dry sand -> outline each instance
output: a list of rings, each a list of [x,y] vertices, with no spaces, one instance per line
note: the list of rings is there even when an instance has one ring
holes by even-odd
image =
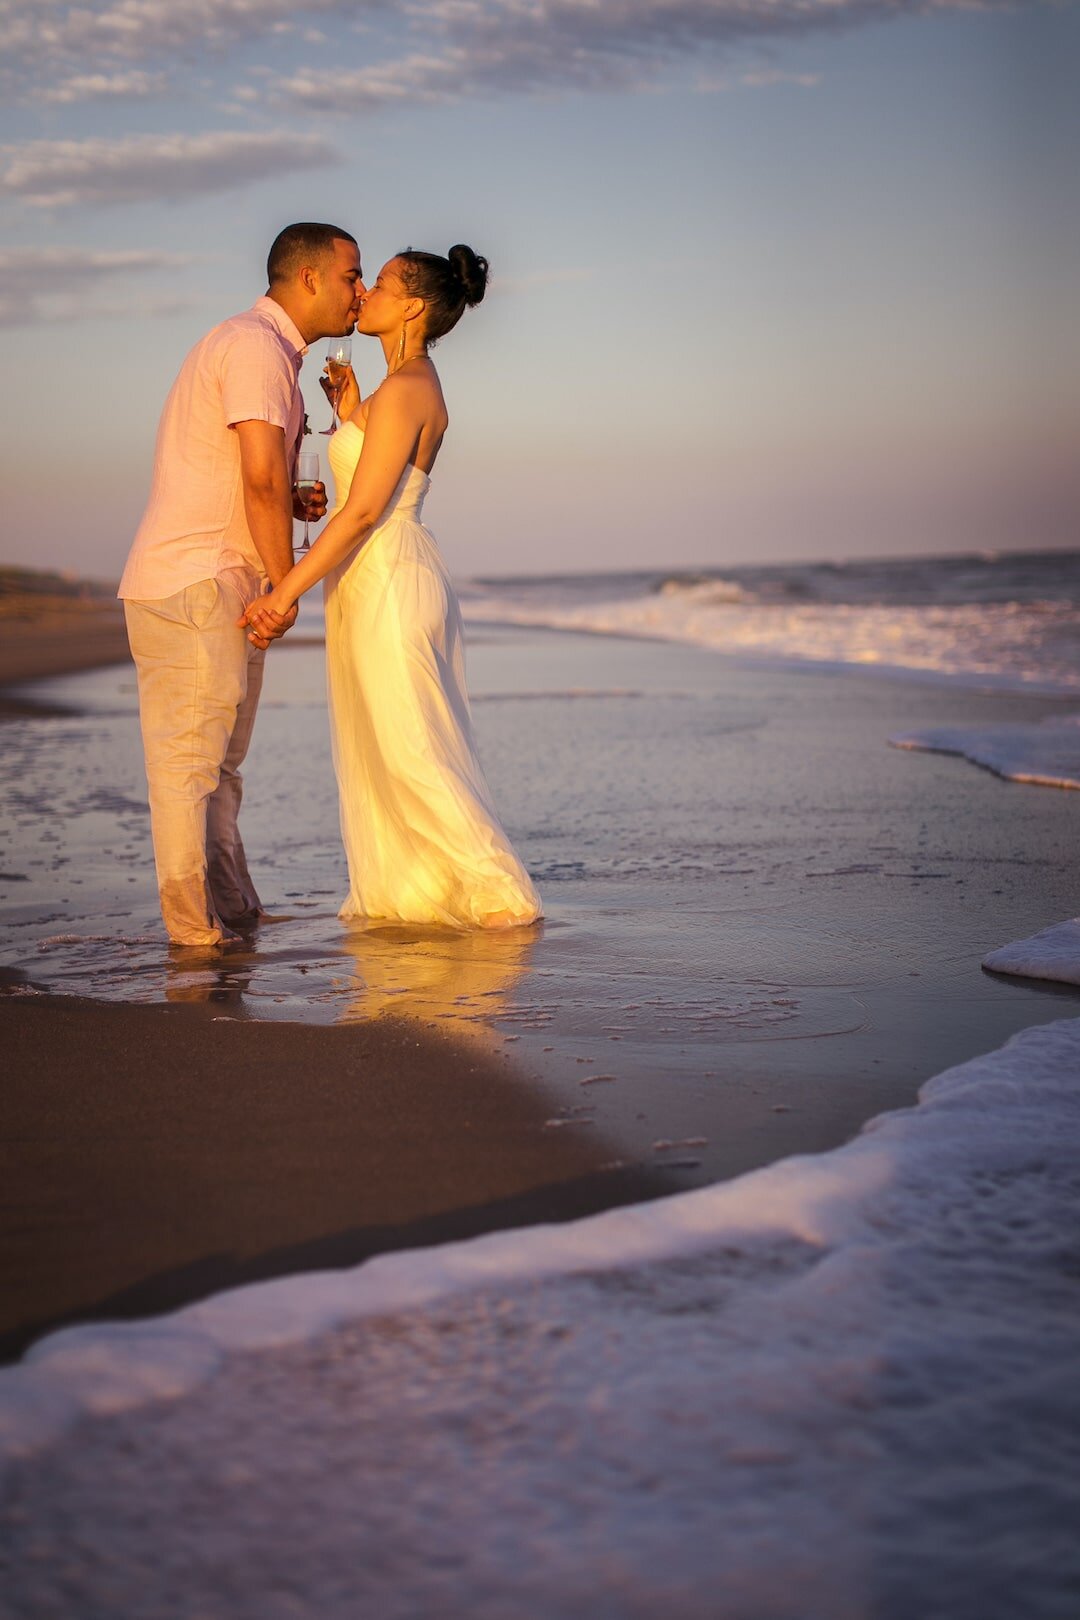
[[[101,596],[78,597],[48,594],[8,593],[0,596],[0,687],[127,661],[129,653],[121,603]]]

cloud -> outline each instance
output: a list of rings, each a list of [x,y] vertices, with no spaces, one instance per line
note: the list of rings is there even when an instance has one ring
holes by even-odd
[[[11,94],[59,101],[101,95],[98,82],[140,63],[172,76],[175,67],[195,57],[228,60],[230,48],[287,37],[313,42],[337,21],[350,25],[352,43],[367,59],[350,61],[342,43],[335,69],[295,71],[276,78],[278,99],[308,108],[314,99],[313,80],[320,79],[324,96],[343,108],[375,107],[410,96],[442,101],[498,92],[545,93],[561,89],[634,89],[654,84],[669,65],[708,53],[717,56],[893,19],[952,11],[1011,9],[1010,0],[0,0],[0,59]]]
[[[734,77],[729,75],[702,73],[696,77],[693,87],[698,94],[720,94],[743,88],[757,89],[773,87],[777,85],[792,85],[802,88],[815,88],[821,84],[822,76],[817,73],[799,73],[768,69],[743,72]]]
[[[148,251],[89,252],[79,249],[57,247],[48,249],[20,248],[0,250],[0,326],[11,328],[118,313],[131,314],[132,305],[93,303],[91,290],[110,286],[117,280],[159,272],[180,270],[191,262],[190,256]],[[160,312],[160,300],[152,307]]]
[[[226,190],[288,172],[338,162],[336,151],[321,137],[280,132],[225,132],[194,135],[133,136],[121,139],[39,140],[0,150],[7,163],[0,177],[0,196],[14,197],[33,207],[65,207],[90,204],[118,204],[178,198]]]
[[[167,83],[165,74],[135,70],[109,74],[99,73],[74,75],[51,86],[42,87],[33,92],[37,99],[53,103],[70,103],[99,99],[142,99],[163,93]]]
[[[294,30],[310,17],[352,16],[359,12],[384,10],[383,0],[0,0],[0,81],[13,95],[35,99],[65,99],[48,94],[55,85],[81,78],[88,82],[125,64],[151,62],[165,71],[179,59],[208,54],[224,56],[230,47]],[[385,0],[391,10],[395,0]]]
[[[893,19],[947,11],[1008,9],[1009,0],[745,0],[482,0],[418,0],[408,7],[414,36],[427,36],[422,48],[348,70],[342,62],[331,77],[324,66],[298,69],[270,80],[269,93],[277,103],[307,109],[316,106],[344,111],[368,110],[408,99],[440,103],[496,93],[546,94],[563,90],[633,90],[655,86],[671,66],[698,59],[704,50],[721,56]],[[812,81],[814,75],[788,75],[765,68],[742,78],[747,85]]]
[[[298,18],[336,13],[346,16],[367,9],[380,9],[380,0],[73,0],[4,0],[0,7],[0,49],[4,54],[39,49],[55,59],[64,56],[143,60],[161,53],[184,49],[193,43],[217,45],[256,38],[272,31],[294,27]]]
[[[821,75],[816,73],[795,73],[769,69],[742,73],[739,81],[743,86],[754,88],[770,87],[779,84],[789,84],[811,89],[821,83]]]
[[[348,72],[340,68],[328,76],[325,66],[308,68],[270,81],[270,97],[277,102],[287,102],[296,108],[330,110],[347,113],[368,110],[409,99],[431,102],[460,98],[465,92],[462,76],[462,65],[453,53],[448,57],[414,54],[398,61]]]

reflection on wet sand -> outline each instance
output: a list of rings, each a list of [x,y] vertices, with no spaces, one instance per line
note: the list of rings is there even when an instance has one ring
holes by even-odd
[[[254,965],[223,957],[216,960],[209,953],[202,957],[194,957],[188,952],[170,953],[166,956],[163,990],[165,1000],[171,1003],[192,1002],[209,1002],[240,1007],[252,981]]]
[[[383,925],[349,929],[343,940],[344,951],[351,957],[355,977],[350,1000],[341,1013],[341,1022],[369,1021],[385,1015],[419,1021],[428,1026],[488,1044],[494,1037],[491,1023],[505,1011],[512,993],[528,969],[540,931],[537,927],[464,933]]]
[[[169,1003],[210,1002],[231,1007],[236,1017],[264,1017],[276,1003],[276,1017],[298,1017],[302,1022],[364,1023],[390,1017],[490,1047],[497,1038],[493,1025],[507,1012],[528,969],[541,932],[538,927],[470,933],[383,924],[339,930],[331,923],[315,935],[264,931],[247,949],[224,953],[178,950],[146,952],[140,995],[133,994],[135,974],[126,952],[127,999],[156,1000],[160,994]]]

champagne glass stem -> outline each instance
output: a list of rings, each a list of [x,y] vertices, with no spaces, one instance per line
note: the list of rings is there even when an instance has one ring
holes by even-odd
[[[324,430],[320,430],[321,436],[329,436],[335,433],[340,425],[338,417],[338,407],[342,391],[340,387],[333,387],[330,392],[330,399],[332,411],[332,418],[330,426]]]

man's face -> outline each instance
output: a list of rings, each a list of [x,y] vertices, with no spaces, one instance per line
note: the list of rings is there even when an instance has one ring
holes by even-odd
[[[328,256],[319,269],[318,314],[322,336],[346,336],[353,332],[359,308],[359,301],[365,292],[359,248],[353,243],[335,237],[332,257]]]

